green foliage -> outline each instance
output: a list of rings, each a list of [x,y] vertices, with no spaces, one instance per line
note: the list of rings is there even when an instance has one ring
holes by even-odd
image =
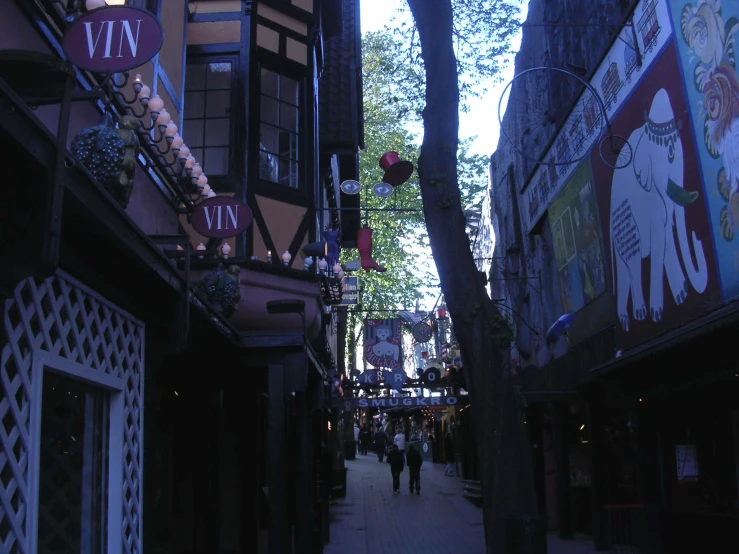
[[[501,70],[507,65],[506,55],[511,52],[510,42],[520,27],[521,0],[452,0],[454,17],[453,24],[455,51],[458,69],[460,93],[460,109],[467,111],[467,99],[483,94],[486,90],[480,85],[491,78],[499,82]],[[400,46],[399,51],[404,53],[403,60],[416,68],[423,67],[419,38],[411,17],[406,17],[393,29]],[[409,13],[404,1],[398,11],[403,14]],[[425,86],[419,89],[425,94]],[[424,79],[422,70],[420,80]]]
[[[413,117],[423,99],[419,96],[409,97],[413,89],[392,87],[388,80],[389,75],[395,76],[406,68],[394,62],[397,46],[389,33],[369,33],[364,36],[363,51],[365,130],[365,149],[360,154],[360,181],[363,186],[360,205],[367,208],[395,208],[421,209],[421,196],[416,174],[406,183],[396,188],[394,194],[387,198],[377,197],[371,188],[382,181],[383,171],[379,166],[379,160],[386,151],[397,151],[401,158],[416,164],[419,152],[416,136],[405,127],[405,116]],[[411,245],[418,242],[418,234],[425,234],[422,212],[372,212],[362,213],[363,219],[373,230],[373,258],[388,269],[383,273],[361,271],[360,275],[361,301],[365,309],[413,308],[417,299],[422,299],[422,286],[435,278],[427,272],[420,271],[416,252],[412,251]],[[409,81],[417,77],[409,72],[407,76]],[[349,251],[348,256],[352,257],[357,254]],[[428,252],[425,257],[431,259]]]
[[[360,154],[360,181],[363,186],[361,202],[363,207],[374,208],[396,207],[419,210],[415,212],[368,212],[366,222],[373,230],[373,258],[389,269],[384,273],[360,271],[361,304],[364,309],[414,308],[416,300],[424,300],[424,289],[437,285],[423,214],[418,177],[415,172],[408,182],[396,188],[395,194],[387,198],[377,197],[370,189],[382,180],[383,173],[378,161],[386,151],[396,151],[404,159],[416,165],[420,150],[421,114],[424,103],[424,69],[422,64],[406,64],[405,44],[388,31],[365,34],[363,38],[363,77],[364,87],[365,149]],[[464,207],[469,208],[480,203],[487,184],[488,157],[469,153],[471,139],[462,142],[458,151],[460,185]],[[351,337],[358,338],[362,318],[358,315],[349,319],[348,329]],[[342,253],[342,263],[356,257],[356,251]],[[382,317],[384,313],[378,312],[367,316]]]
[[[431,255],[423,217],[420,189],[416,173],[389,198],[380,198],[371,191],[373,185],[381,182],[383,173],[378,161],[386,151],[396,151],[404,159],[416,165],[420,149],[420,117],[424,100],[422,92],[424,87],[423,66],[404,63],[403,43],[387,31],[366,33],[363,38],[363,64],[365,135],[366,148],[360,154],[360,181],[363,186],[361,202],[364,208],[383,208],[394,207],[420,210],[416,212],[367,212],[367,222],[374,231],[373,257],[388,269],[386,273],[360,272],[361,301],[364,307],[370,309],[413,308],[417,299],[423,299],[422,288],[436,283],[437,279],[431,267]],[[480,203],[487,184],[488,157],[469,153],[472,138],[462,142],[458,151],[460,184],[463,206],[469,208]],[[414,124],[419,132],[414,132]]]

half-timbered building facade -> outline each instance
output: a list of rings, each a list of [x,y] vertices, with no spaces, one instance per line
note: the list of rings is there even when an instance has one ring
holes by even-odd
[[[154,553],[321,552],[328,539],[328,503],[335,466],[330,448],[332,373],[343,365],[340,312],[332,311],[318,263],[306,263],[303,246],[323,239],[325,230],[337,231],[341,248],[355,248],[359,211],[337,185],[358,175],[358,151],[363,141],[358,0],[0,0],[0,155],[7,191],[0,203],[0,553]],[[223,238],[201,235],[195,220],[205,201],[216,197],[248,205],[252,222],[245,231]],[[71,52],[75,24],[83,53],[110,67],[82,66]],[[149,47],[152,55],[128,71],[118,69],[128,47],[133,60]],[[143,10],[116,28],[120,7]]]

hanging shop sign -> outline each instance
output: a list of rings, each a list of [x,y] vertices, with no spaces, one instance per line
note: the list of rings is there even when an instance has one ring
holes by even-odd
[[[460,399],[455,396],[446,396],[442,397],[407,397],[401,398],[397,397],[365,398],[356,398],[344,400],[346,410],[350,410],[360,408],[385,408],[408,407],[435,406],[439,407],[456,405],[460,403]]]
[[[233,237],[245,231],[252,222],[253,216],[251,209],[246,204],[235,198],[226,196],[217,196],[206,199],[193,210],[191,223],[194,230],[203,236],[210,238],[223,239]]]
[[[403,370],[402,343],[402,332],[401,321],[398,317],[393,319],[365,319],[364,332],[364,355],[368,363],[377,368],[386,368],[392,370]]]
[[[344,284],[342,301],[339,305],[357,305],[358,303],[359,290],[358,289],[358,277],[354,276],[350,277],[344,277]]]
[[[62,48],[68,60],[74,65],[81,69],[94,72],[124,72],[140,66],[147,62],[157,54],[161,48],[164,40],[164,32],[160,21],[148,11],[128,6],[109,6],[94,9],[86,13],[72,23],[62,41]]]
[[[429,385],[433,385],[438,383],[441,378],[442,374],[440,369],[436,367],[429,367],[422,375],[420,379],[424,384]]]

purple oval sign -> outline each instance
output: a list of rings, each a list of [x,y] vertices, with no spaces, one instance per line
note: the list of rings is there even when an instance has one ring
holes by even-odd
[[[222,196],[216,196],[205,200],[196,207],[192,214],[191,223],[195,231],[208,238],[228,238],[238,235],[248,228],[253,219],[252,211],[246,204],[232,197]]]
[[[128,6],[108,6],[91,10],[76,20],[67,31],[62,41],[62,48],[69,61],[80,69],[95,72],[122,72],[141,66],[157,54],[164,42],[164,31],[158,19],[148,11]]]

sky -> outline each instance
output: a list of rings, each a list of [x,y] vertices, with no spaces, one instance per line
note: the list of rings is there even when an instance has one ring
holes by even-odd
[[[464,139],[474,136],[476,137],[471,146],[472,153],[490,156],[497,148],[499,134],[498,105],[502,92],[506,85],[513,77],[513,59],[504,71],[502,83],[496,84],[490,81],[481,85],[488,90],[485,94],[470,101],[470,110],[466,113],[460,113],[460,139]],[[402,0],[360,0],[362,32],[379,31],[389,24],[393,16],[398,17],[396,10]],[[514,40],[513,48],[517,51],[520,44],[520,36]],[[525,18],[526,6],[523,14]]]

